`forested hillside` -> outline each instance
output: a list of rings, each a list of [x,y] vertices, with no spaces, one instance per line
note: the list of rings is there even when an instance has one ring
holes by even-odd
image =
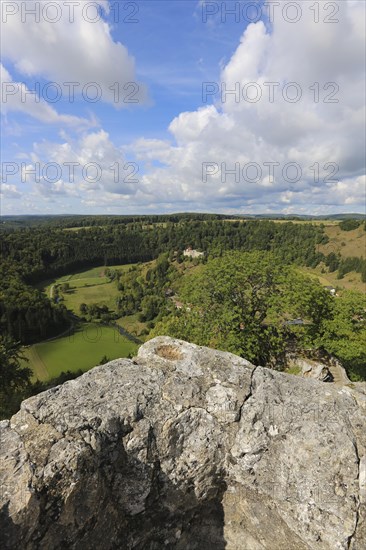
[[[108,218],[98,217],[78,218],[78,230],[69,230],[71,225],[76,223],[75,218],[58,218],[42,224],[15,230],[11,228],[1,232],[1,253],[2,257],[1,278],[0,323],[2,330],[25,343],[51,335],[65,323],[65,313],[62,306],[51,306],[47,299],[31,287],[37,282],[80,269],[100,265],[124,264],[150,261],[163,252],[180,254],[188,246],[205,251],[206,256],[217,257],[230,250],[275,252],[279,259],[286,264],[295,264],[314,268],[322,262],[331,271],[339,270],[339,279],[350,270],[359,271],[365,281],[365,261],[362,257],[342,258],[329,245],[329,238],[322,226],[307,223],[299,224],[289,222],[278,224],[273,221],[261,220],[246,221],[217,219],[221,216],[205,215],[180,214],[168,216],[130,217]],[[357,221],[358,226],[364,231],[361,222]]]
[[[86,267],[144,262],[154,259],[162,252],[179,253],[188,246],[204,250],[208,255],[219,256],[225,251],[234,249],[246,251],[256,250],[276,251],[284,262],[312,266],[317,265],[323,256],[315,248],[327,239],[321,228],[309,224],[299,225],[288,223],[279,225],[270,221],[229,222],[209,217],[203,220],[166,221],[165,217],[156,224],[152,220],[88,227],[73,232],[61,227],[53,227],[53,224],[2,232],[2,268],[0,310],[1,314],[0,323],[2,330],[23,342],[30,342],[53,334],[64,320],[64,313],[61,306],[51,306],[43,296],[30,287],[39,281]]]
[[[332,296],[324,283],[320,284],[315,274],[336,275],[339,282],[351,269],[365,280],[365,259],[361,256],[341,255],[334,247],[322,224],[226,219],[211,215],[181,215],[173,216],[79,219],[76,227],[74,218],[57,219],[16,229],[7,227],[1,231],[0,329],[5,338],[1,344],[5,350],[18,349],[15,343],[32,344],[63,333],[69,325],[95,326],[103,322],[128,333],[130,323],[140,326],[139,338],[157,334],[170,334],[196,343],[234,352],[257,363],[281,367],[287,349],[323,349],[342,360],[354,380],[366,378],[365,297],[361,293],[339,289],[339,293]],[[336,229],[338,241],[358,230],[360,239],[364,239],[364,222],[349,220]],[[183,251],[190,247],[205,254],[195,258],[184,256]],[[102,352],[98,354],[88,368],[101,361]],[[78,277],[67,282],[75,271],[81,272]],[[11,389],[7,400],[15,393]]]
[[[308,224],[300,225],[289,223],[279,225],[270,221],[236,221],[230,222],[214,220],[168,221],[161,221],[154,223],[150,221],[113,224],[106,226],[93,226],[75,231],[69,231],[64,228],[55,228],[51,225],[4,232],[2,236],[2,256],[16,265],[18,270],[27,281],[34,282],[50,276],[65,273],[79,268],[102,264],[127,263],[150,260],[156,257],[159,253],[174,250],[181,250],[190,245],[216,255],[228,249],[255,250],[277,250],[283,259],[290,262],[296,261],[308,265],[315,265],[322,259],[322,254],[316,252],[316,245],[327,241],[322,228]]]

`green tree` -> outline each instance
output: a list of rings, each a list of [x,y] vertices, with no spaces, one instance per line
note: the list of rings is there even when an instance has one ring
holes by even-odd
[[[339,226],[341,230],[346,231],[350,231],[356,229],[361,225],[362,221],[353,219],[348,219],[340,222]]]
[[[329,270],[329,272],[333,272],[337,270],[340,264],[340,256],[336,254],[333,252],[332,252],[326,257],[325,262],[325,264],[328,266]]]
[[[160,306],[162,301],[159,297],[155,296],[148,295],[143,298],[141,302],[142,313],[143,321],[150,321],[154,319],[158,315]]]
[[[257,252],[246,253],[232,252],[210,261],[197,272],[185,278],[185,282],[180,290],[180,295],[185,304],[181,311],[157,324],[152,334],[167,334],[238,354],[258,364],[276,365],[279,367],[290,338],[297,340],[299,345],[311,343],[319,331],[323,317],[329,314],[332,298],[318,283],[297,273],[295,269],[285,265],[275,256],[269,253]],[[302,318],[299,325],[290,322],[295,318]]]
[[[283,287],[284,291],[281,295],[281,303],[277,303],[277,310],[281,310],[288,315],[302,319],[304,323],[301,333],[302,337],[302,344],[312,346],[322,333],[324,319],[329,318],[332,313],[334,301],[333,297],[320,284],[309,277],[298,273],[293,268],[289,268],[287,272]]]
[[[329,352],[337,356],[344,364],[352,380],[366,380],[366,296],[356,291],[346,291],[338,298],[334,299],[334,305],[332,314],[323,318],[322,323],[322,330],[317,341],[317,345],[323,347]]]
[[[12,340],[9,336],[0,336],[0,418],[7,418],[13,414],[18,410],[20,403],[24,396],[24,392],[29,388],[32,371],[27,367],[21,366],[21,360],[25,360],[21,352],[21,344]]]

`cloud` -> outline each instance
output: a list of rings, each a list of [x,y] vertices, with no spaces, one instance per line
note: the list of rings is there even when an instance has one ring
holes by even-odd
[[[318,214],[331,212],[364,210],[365,164],[364,51],[364,2],[337,2],[339,23],[331,24],[324,23],[325,2],[319,2],[322,17],[319,23],[314,23],[312,10],[303,8],[303,18],[295,25],[278,16],[270,29],[260,22],[248,26],[242,36],[238,47],[221,73],[222,91],[237,90],[233,93],[216,94],[211,104],[204,104],[195,110],[180,113],[169,123],[170,140],[139,138],[127,149],[146,170],[133,176],[122,149],[114,144],[104,130],[86,133],[74,141],[65,134],[61,144],[47,142],[37,143],[30,157],[31,163],[78,162],[81,166],[98,162],[104,175],[96,181],[87,181],[78,167],[74,183],[62,177],[56,183],[41,181],[33,188],[42,198],[65,194],[87,208],[117,209],[141,211],[190,210],[233,212],[300,212]],[[262,96],[255,102],[250,94],[259,88]],[[269,97],[269,83],[274,83],[274,98]],[[301,96],[296,103],[291,99],[300,90]]]
[[[135,163],[129,162],[125,159],[122,149],[115,146],[111,141],[107,132],[102,130],[85,134],[75,139],[63,133],[64,141],[60,144],[47,141],[35,143],[27,162],[22,163],[21,181],[28,185],[37,194],[43,197],[50,198],[60,195],[65,195],[82,200],[95,200],[100,202],[106,198],[116,201],[116,197],[128,199],[139,191],[138,167]]]
[[[2,112],[4,115],[12,111],[22,112],[47,124],[61,124],[86,129],[97,125],[95,119],[89,119],[81,118],[76,116],[60,114],[44,100],[31,93],[24,83],[14,82],[11,76],[2,64],[0,64],[0,77],[2,85],[1,88],[1,96]]]
[[[19,199],[21,196],[21,194],[17,189],[15,185],[9,184],[1,183],[0,190],[0,195],[7,198],[14,199]]]
[[[192,112],[181,113],[170,124],[171,142],[160,142],[157,147],[151,147],[151,140],[139,140],[134,144],[139,158],[155,159],[166,164],[150,171],[141,179],[145,189],[158,203],[186,201],[197,207],[246,210],[256,204],[258,208],[282,209],[285,203],[313,211],[317,208],[331,209],[353,204],[362,209],[364,202],[362,179],[365,169],[365,112],[363,95],[365,76],[364,2],[337,2],[339,23],[327,24],[322,16],[319,23],[314,23],[313,11],[303,8],[303,18],[296,24],[287,23],[281,16],[276,16],[271,30],[260,21],[247,27],[236,50],[222,71],[220,83],[210,83],[208,90],[218,90],[212,105],[206,105]],[[203,163],[211,163],[204,178]],[[275,163],[273,175],[267,163]],[[321,1],[319,9],[324,10],[327,4]],[[274,97],[269,96],[271,85]]]
[[[99,4],[101,10],[109,11],[108,1],[102,0],[87,3],[81,2],[69,3],[58,0],[48,3],[31,0],[10,2],[12,13],[2,14],[6,21],[2,26],[3,38],[2,42],[3,56],[14,63],[16,68],[20,73],[29,77],[48,79],[60,85],[66,97],[70,97],[75,93],[87,102],[100,96],[100,100],[111,104],[118,108],[132,106],[146,101],[146,88],[136,80],[134,59],[130,56],[125,45],[113,40],[110,26],[102,16],[103,11],[97,11],[95,6]],[[64,83],[79,83],[71,86]]]

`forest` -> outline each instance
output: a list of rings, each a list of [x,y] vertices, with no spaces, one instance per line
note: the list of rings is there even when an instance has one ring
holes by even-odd
[[[286,367],[286,353],[291,350],[300,354],[305,350],[317,350],[332,354],[341,360],[352,380],[366,380],[366,295],[355,291],[343,291],[341,295],[333,296],[317,281],[300,273],[294,265],[285,264],[275,253],[230,251],[219,258],[212,258],[198,270],[192,270],[188,276],[180,278],[175,286],[183,303],[183,307],[167,312],[156,324],[151,335],[169,335],[198,344],[231,352],[246,358],[254,363],[281,370]]]
[[[323,271],[336,272],[339,281],[350,271],[360,273],[362,281],[366,281],[366,261],[362,256],[345,258],[333,251],[328,254],[320,253],[320,247],[329,241],[322,224],[283,222],[277,223],[273,220],[242,220],[215,215],[178,214],[169,216],[77,217],[59,217],[1,229],[0,327],[2,335],[3,362],[9,354],[13,372],[20,346],[43,341],[66,330],[70,323],[70,314],[63,302],[62,295],[70,291],[67,283],[56,287],[52,297],[42,292],[42,282],[80,270],[104,265],[104,276],[116,287],[117,299],[114,313],[105,305],[82,303],[76,314],[81,322],[112,322],[116,319],[136,314],[150,335],[166,334],[236,353],[256,363],[280,368],[287,348],[291,346],[323,349],[341,358],[353,380],[366,379],[365,338],[365,298],[361,293],[347,291],[337,300],[315,280],[299,272],[298,268],[315,268],[321,264]],[[205,256],[194,260],[184,257],[182,252],[188,247],[203,251]],[[346,232],[366,224],[361,220],[344,220],[342,231]],[[29,377],[19,374],[15,386],[23,387]],[[0,393],[12,387],[4,374]],[[113,266],[128,264],[135,266],[124,271],[114,270]],[[302,318],[301,327],[292,326],[291,319]]]
[[[23,343],[27,343],[53,335],[64,321],[65,313],[61,306],[49,303],[33,286],[41,281],[79,269],[96,266],[146,262],[156,258],[162,253],[182,252],[187,246],[203,250],[210,256],[219,256],[227,250],[250,250],[277,251],[282,261],[315,267],[324,257],[316,249],[317,244],[326,242],[327,238],[319,227],[310,224],[298,225],[290,223],[278,224],[271,221],[250,221],[246,222],[215,220],[209,216],[203,220],[165,221],[153,223],[151,219],[107,226],[89,226],[73,232],[64,227],[55,227],[51,224],[2,232],[0,298],[0,325],[2,330]]]

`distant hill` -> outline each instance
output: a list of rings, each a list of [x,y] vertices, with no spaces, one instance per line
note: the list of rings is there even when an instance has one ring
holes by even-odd
[[[361,220],[366,219],[366,214],[356,213],[338,213],[340,214],[324,215],[311,215],[289,214],[260,214],[240,215],[239,217],[247,218],[260,219],[270,219],[274,220],[281,219],[290,221],[293,220],[302,220],[306,221],[317,220],[339,220],[354,219]]]
[[[129,215],[95,215],[73,214],[41,215],[10,215],[0,216],[0,229],[12,229],[50,224],[54,226],[67,227],[79,227],[91,225],[99,225],[103,219],[105,224],[114,223],[126,223],[146,220],[150,223],[156,223],[170,221],[174,222],[191,220],[202,221],[215,219],[218,220],[249,219],[258,220],[262,219],[271,220],[298,221],[340,221],[350,219],[362,220],[366,219],[366,214],[356,213],[344,213],[325,215],[280,214],[234,214],[228,215],[211,213],[187,212],[186,213],[156,214],[141,215],[139,214]]]

